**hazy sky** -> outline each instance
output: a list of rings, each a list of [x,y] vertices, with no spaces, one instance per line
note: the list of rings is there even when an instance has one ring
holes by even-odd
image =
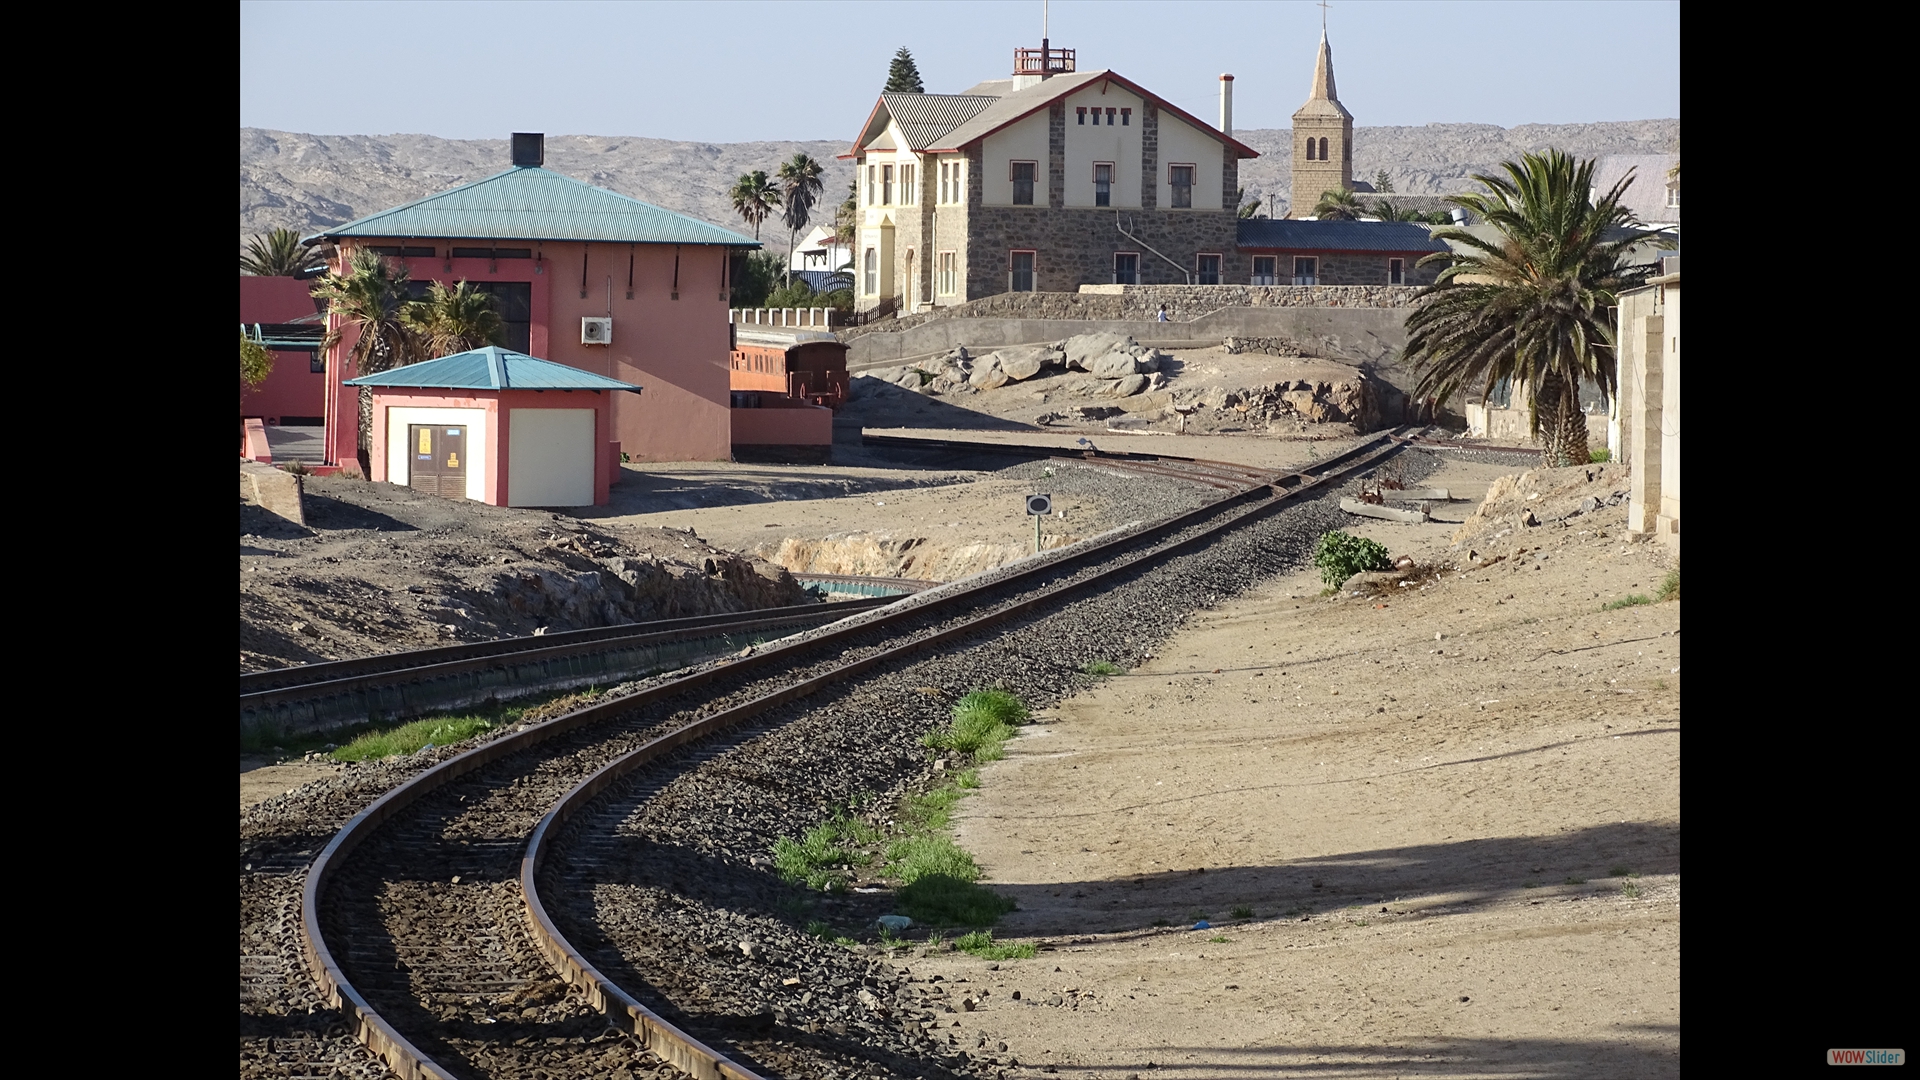
[[[500,138],[515,130],[722,142],[783,139],[851,139],[870,110],[897,47],[910,48],[929,92],[952,92],[1010,73],[1013,47],[1040,44],[1041,0],[844,2],[478,3],[244,1],[241,5],[240,125],[323,134],[422,133],[454,138]],[[1568,123],[1679,117],[1679,3],[1666,0],[1487,2],[1333,0],[1327,14],[1340,96],[1360,125]],[[1052,44],[1077,50],[1080,71],[1111,68],[1203,119],[1216,119],[1218,74],[1235,74],[1235,127],[1286,127],[1308,92],[1323,10],[1308,0],[1250,2],[1054,0],[1049,8]]]

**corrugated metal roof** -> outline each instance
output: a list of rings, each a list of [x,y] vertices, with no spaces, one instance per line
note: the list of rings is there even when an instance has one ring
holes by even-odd
[[[943,94],[882,93],[881,99],[886,109],[905,135],[910,149],[919,151],[933,144],[996,102],[999,98],[991,96]]]
[[[344,237],[484,239],[696,244],[759,247],[757,240],[537,167],[516,167],[490,177],[444,191],[317,233],[302,242]]]
[[[482,390],[625,390],[639,392],[642,387],[493,346],[489,346],[345,381],[344,385]]]
[[[1237,224],[1237,246],[1241,248],[1336,251],[1441,252],[1449,250],[1446,244],[1434,239],[1426,228],[1410,223],[1273,219],[1240,219]]]

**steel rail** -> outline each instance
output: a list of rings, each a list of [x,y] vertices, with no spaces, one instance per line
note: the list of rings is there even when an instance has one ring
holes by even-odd
[[[244,674],[239,675],[239,691],[242,697],[263,692],[370,675],[617,638],[714,627],[745,620],[801,616],[822,611],[817,603],[785,607],[632,623],[549,634],[508,637],[472,643],[430,647]]]
[[[350,981],[327,943],[321,921],[321,901],[329,881],[351,852],[412,803],[452,781],[560,735],[723,678],[774,667],[832,637],[864,633],[962,603],[1054,571],[1099,561],[1123,545],[1157,541],[1229,509],[1232,517],[1173,544],[1153,546],[1116,562],[1102,573],[1048,587],[992,611],[702,719],[652,741],[612,764],[651,754],[628,769],[750,716],[866,671],[874,665],[998,623],[1072,591],[1090,588],[1129,567],[1203,544],[1224,530],[1290,503],[1292,495],[1327,485],[1406,446],[1408,440],[1387,432],[1316,464],[1314,476],[1278,476],[1262,498],[1260,487],[1229,495],[1189,512],[1056,552],[1006,576],[949,591],[934,601],[887,613],[815,639],[777,647],[624,697],[566,714],[451,757],[387,792],[344,825],[309,866],[302,893],[302,948],[310,970],[326,1000],[349,1015],[357,1036],[404,1080],[454,1077],[383,1017]],[[650,1051],[700,1078],[760,1080],[753,1074],[663,1019],[599,974],[553,926],[535,891],[524,891],[530,926],[543,952],[569,982],[578,982],[615,1024],[624,1020]],[[569,812],[623,774],[609,774],[611,763],[577,785],[537,825],[522,863],[523,892],[543,855],[544,842],[563,807]]]

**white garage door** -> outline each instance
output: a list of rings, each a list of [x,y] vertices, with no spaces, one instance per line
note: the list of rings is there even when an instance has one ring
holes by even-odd
[[[595,412],[590,409],[515,409],[510,410],[508,466],[508,505],[515,507],[565,507],[593,505],[594,494],[595,446]]]

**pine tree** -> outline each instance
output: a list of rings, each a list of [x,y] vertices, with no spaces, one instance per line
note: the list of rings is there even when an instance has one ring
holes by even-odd
[[[899,49],[890,63],[888,79],[882,92],[924,93],[924,87],[916,65],[908,49],[904,46]]]

